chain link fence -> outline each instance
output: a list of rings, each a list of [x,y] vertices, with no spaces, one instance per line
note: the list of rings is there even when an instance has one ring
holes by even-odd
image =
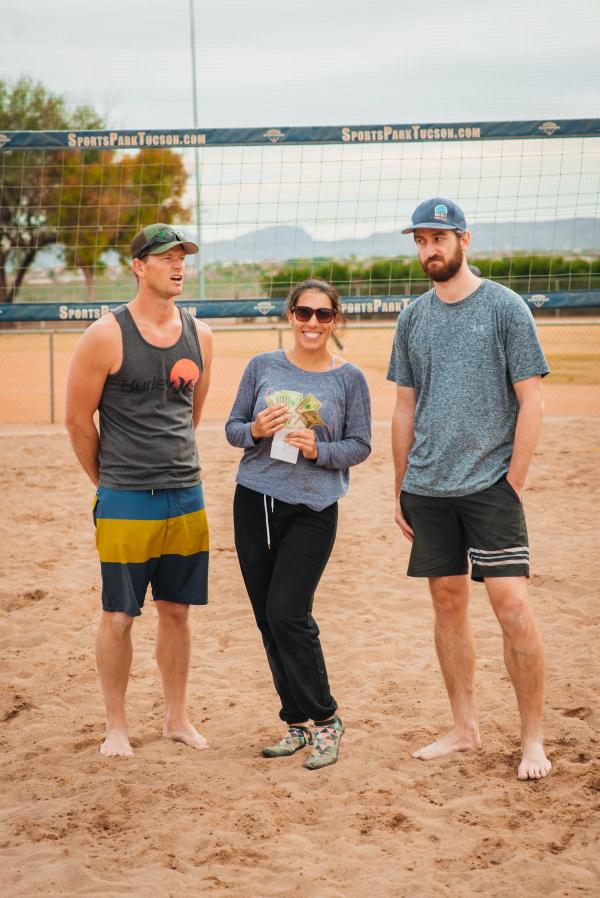
[[[0,330],[0,425],[63,423],[66,381],[70,358],[84,329],[20,329]],[[551,376],[545,383],[546,410],[549,415],[600,415],[600,319],[538,319],[538,332],[551,369]],[[278,322],[271,324],[252,324],[212,325],[215,341],[213,376],[204,416],[206,420],[224,421],[230,408],[243,370],[250,357],[260,352],[289,347],[291,341],[288,325]],[[394,386],[385,380],[395,324],[391,321],[384,323],[350,323],[339,333],[341,347],[335,351],[364,369],[372,393],[374,418],[387,418],[391,414],[394,400]]]

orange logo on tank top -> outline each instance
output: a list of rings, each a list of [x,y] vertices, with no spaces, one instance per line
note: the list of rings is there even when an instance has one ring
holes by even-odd
[[[193,389],[200,376],[200,371],[197,364],[193,360],[186,358],[182,358],[175,363],[172,368],[169,376],[170,384],[173,389],[181,391]]]

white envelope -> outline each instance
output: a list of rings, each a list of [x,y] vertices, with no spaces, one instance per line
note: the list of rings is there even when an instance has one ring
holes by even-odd
[[[299,449],[284,441],[284,437],[288,431],[284,429],[276,432],[272,438],[271,457],[294,465],[297,461]]]

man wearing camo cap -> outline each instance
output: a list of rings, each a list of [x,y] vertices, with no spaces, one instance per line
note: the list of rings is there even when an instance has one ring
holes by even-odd
[[[174,303],[183,291],[186,255],[198,252],[198,246],[173,227],[159,223],[145,227],[131,242],[132,268],[138,287],[135,298],[91,324],[78,345],[68,374],[66,424],[76,456],[96,489],[93,514],[102,575],[102,613],[96,641],[97,664],[106,706],[107,735],[99,751],[106,756],[132,756],[124,703],[132,659],[131,631],[134,619],[140,614],[150,584],[158,618],[156,657],[161,673],[165,705],[163,735],[197,750],[206,748],[206,742],[187,717],[186,690],[190,658],[189,606],[207,603],[208,532],[195,434],[209,385],[213,338],[209,328]],[[93,420],[99,411],[99,433]]]

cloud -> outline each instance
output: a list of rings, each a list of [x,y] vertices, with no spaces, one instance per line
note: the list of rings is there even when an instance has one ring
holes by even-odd
[[[424,5],[413,0],[329,0],[307,0],[301,5],[291,0],[223,0],[215,4],[197,0],[195,17],[200,121],[206,127],[429,121],[472,121],[545,117],[591,117],[597,114],[597,0],[570,0],[568,7],[558,0],[504,0],[504,4],[467,0]],[[107,124],[116,127],[185,127],[192,122],[189,0],[173,0],[165,11],[163,0],[103,0],[103,4],[78,4],[75,17],[73,0],[3,0],[0,47],[5,73],[29,74],[74,103],[86,102],[107,113]]]

